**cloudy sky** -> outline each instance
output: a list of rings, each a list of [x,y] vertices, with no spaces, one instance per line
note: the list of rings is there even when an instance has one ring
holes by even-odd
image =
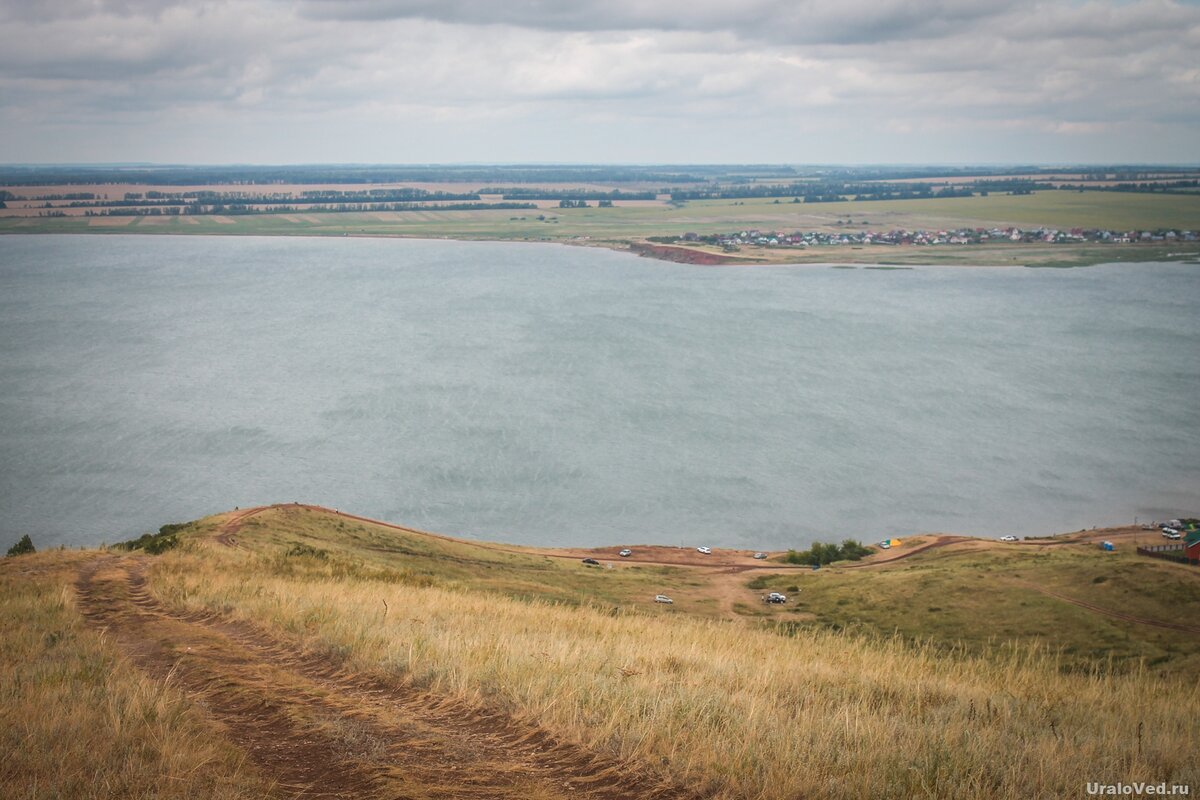
[[[1200,2],[1172,0],[1026,2],[1022,0],[233,0],[0,0],[0,126],[4,162],[298,163],[303,162],[788,162],[792,163],[1013,162],[1200,162]]]

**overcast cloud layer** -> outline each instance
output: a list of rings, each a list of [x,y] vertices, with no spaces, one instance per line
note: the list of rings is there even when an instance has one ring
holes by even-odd
[[[0,110],[5,162],[384,162],[533,161],[642,162],[1199,162],[1200,151],[1200,5],[1166,0],[1080,2],[837,0],[604,0],[336,0],[215,2],[158,0],[0,0]]]

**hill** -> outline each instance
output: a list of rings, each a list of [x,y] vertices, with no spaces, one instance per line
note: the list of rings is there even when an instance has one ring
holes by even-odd
[[[285,505],[231,512],[167,529],[151,547],[129,552],[51,552],[0,560],[4,665],[0,693],[6,754],[0,782],[3,796],[281,796],[538,798],[1055,797],[1082,794],[1088,781],[1195,783],[1200,691],[1196,681],[1200,576],[1195,569],[1136,557],[1129,550],[1141,531],[1108,531],[1012,545],[950,536],[919,538],[860,562],[810,570],[733,552],[638,546],[624,559],[614,549],[550,550],[456,540],[310,506]],[[781,608],[758,602],[769,588],[791,595]],[[1102,553],[1090,539],[1116,538],[1118,552]]]

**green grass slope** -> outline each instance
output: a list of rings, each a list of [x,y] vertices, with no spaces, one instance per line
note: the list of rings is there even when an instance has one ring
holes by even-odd
[[[602,567],[582,565],[579,551],[557,551],[461,540],[373,523],[313,507],[284,505],[268,508],[241,521],[232,537],[239,551],[258,559],[267,572],[281,577],[322,580],[352,577],[631,612],[682,613],[762,626],[787,634],[803,628],[892,636],[978,656],[1009,645],[1033,645],[1057,654],[1064,671],[1128,671],[1143,665],[1159,673],[1184,673],[1200,667],[1200,569],[1137,556],[1131,541],[1110,554],[1089,543],[1013,544],[969,539],[894,562],[865,567],[841,565],[816,571],[778,567],[732,571],[724,567],[641,564],[598,556]],[[189,525],[184,536],[228,551],[219,534],[230,529],[231,515],[216,515]],[[759,598],[770,590],[790,595],[787,606],[765,606]],[[664,592],[677,599],[670,609],[654,606],[653,595]]]
[[[1200,629],[1200,569],[1139,556],[1130,545],[1110,554],[1089,543],[1048,546],[970,542],[923,553],[890,566],[873,569],[827,569],[798,578],[794,575],[763,576],[754,585],[765,591],[799,587],[786,627],[845,629],[885,634],[896,632],[907,638],[978,653],[1005,642],[1034,643],[1061,654],[1063,669],[1132,669],[1140,662],[1157,671],[1185,673],[1200,668],[1200,634],[1164,626],[1183,625]]]

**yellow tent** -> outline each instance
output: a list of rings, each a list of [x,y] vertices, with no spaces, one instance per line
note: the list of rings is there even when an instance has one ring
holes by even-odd
[[[898,538],[893,538],[888,541],[890,547],[897,547],[901,545],[901,540],[897,539]]]

